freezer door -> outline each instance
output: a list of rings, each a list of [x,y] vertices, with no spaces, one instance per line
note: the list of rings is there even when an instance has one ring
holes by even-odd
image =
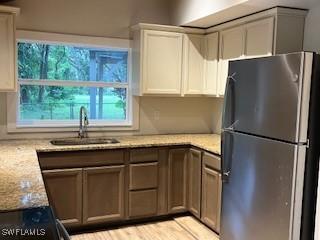
[[[295,53],[262,58],[231,61],[229,68],[229,75],[226,88],[223,119],[223,128],[286,141],[293,142],[307,142],[307,126],[308,116],[313,53]]]
[[[304,169],[305,146],[300,146],[238,133],[223,132],[223,153],[222,157],[223,173],[223,182],[221,226],[221,240],[299,240]]]

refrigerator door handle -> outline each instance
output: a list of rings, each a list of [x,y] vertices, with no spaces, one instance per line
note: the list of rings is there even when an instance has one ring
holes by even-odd
[[[234,131],[234,125],[235,127],[238,122],[238,120],[237,120],[233,122],[230,126],[225,128],[225,130],[230,131]]]
[[[233,140],[232,136],[229,131],[223,131],[222,136],[222,182],[224,183],[228,183],[231,174],[232,162],[232,156]],[[227,151],[228,149],[228,153]]]
[[[233,114],[234,116],[232,107],[233,105],[232,100],[233,96],[231,95],[230,95],[232,90],[232,84],[236,82],[235,75],[236,77],[236,73],[232,73],[234,74],[228,76],[227,79],[225,93],[224,95],[225,99],[223,107],[223,112],[222,116],[223,116],[222,122],[223,126],[221,126],[225,129],[233,130],[233,127],[237,121],[235,122],[232,120],[234,119]],[[229,109],[228,111],[232,114],[231,119],[233,123],[231,125],[227,126],[226,125],[227,123],[225,122],[227,113],[227,108],[228,101],[232,101],[231,102],[231,106],[228,109]],[[229,100],[230,96],[231,98],[230,100]]]
[[[223,184],[224,183],[228,183],[229,181],[229,176],[231,172],[232,171],[226,171],[228,172],[223,172],[222,177]]]

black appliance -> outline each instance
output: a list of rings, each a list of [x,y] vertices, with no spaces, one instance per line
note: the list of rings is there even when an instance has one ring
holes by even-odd
[[[0,214],[0,239],[3,240],[62,240],[71,240],[67,232],[64,227],[58,219],[57,221],[51,209],[48,205],[47,207],[41,207],[26,209],[12,211],[2,212]]]

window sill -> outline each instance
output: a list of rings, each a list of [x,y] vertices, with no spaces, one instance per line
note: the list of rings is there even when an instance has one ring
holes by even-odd
[[[48,133],[79,132],[79,124],[72,123],[71,125],[43,125],[45,124],[35,126],[33,125],[17,125],[16,121],[17,117],[17,111],[16,113],[17,105],[17,98],[16,93],[7,93],[7,133]],[[134,131],[139,130],[139,119],[140,115],[139,104],[139,97],[133,97],[129,114],[131,117],[130,122],[117,123],[107,124],[98,123],[96,124],[92,123],[88,128],[89,133],[92,132],[99,132],[130,131]]]
[[[7,132],[10,133],[40,133],[65,132],[78,132],[79,130],[79,126],[36,126],[38,127],[30,126],[13,126],[9,124],[8,124],[7,128]],[[114,131],[132,131],[139,130],[139,126],[137,125],[124,125],[120,126],[94,126],[88,127],[88,132],[95,132]]]
[[[21,129],[28,128],[35,128],[33,129],[42,128],[79,128],[80,125],[79,120],[66,121],[56,120],[44,121],[38,120],[34,120],[36,121],[22,121],[17,124],[15,128]],[[125,127],[129,127],[133,126],[132,122],[130,121],[110,121],[94,120],[90,120],[89,119],[90,123],[88,126],[89,130],[91,128],[110,128]]]

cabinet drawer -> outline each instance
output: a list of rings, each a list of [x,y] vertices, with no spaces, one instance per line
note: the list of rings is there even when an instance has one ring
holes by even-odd
[[[148,189],[153,188],[157,188],[158,184],[158,163],[144,163],[142,164],[131,164],[130,167],[130,190]]]
[[[158,161],[158,149],[156,148],[144,148],[140,149],[134,149],[130,151],[130,161],[131,163],[148,162],[154,162]]]
[[[205,167],[206,167],[220,171],[221,169],[221,158],[218,156],[205,152],[203,156],[203,163]]]
[[[136,191],[131,191],[129,194],[129,215],[130,217],[149,216],[153,216],[157,215],[157,190],[155,189],[150,189],[152,190]]]
[[[85,167],[95,167],[111,165],[115,165],[119,164],[120,165],[124,163],[124,150],[95,150],[93,151],[84,151],[58,152],[42,153],[38,153],[39,161],[42,170],[43,169],[70,168]]]

